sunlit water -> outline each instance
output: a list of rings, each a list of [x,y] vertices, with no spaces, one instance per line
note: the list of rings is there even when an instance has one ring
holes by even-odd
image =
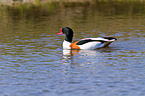
[[[0,32],[0,62],[0,96],[144,96],[145,94],[145,42],[144,44],[145,38],[145,17],[142,15],[131,14],[135,16],[127,17],[124,15],[110,15],[104,16],[104,14],[100,13],[96,10],[92,8],[88,7],[86,13],[83,13],[86,6],[84,8],[82,7],[66,8],[65,11],[69,11],[68,13],[61,10],[63,9],[58,9],[57,14],[53,14],[49,16],[42,16],[38,18],[12,18],[6,17],[1,23]],[[64,36],[56,36],[62,26],[68,26],[73,28],[75,32],[74,41],[83,38],[87,37],[110,36],[115,36],[118,40],[110,45],[110,47],[100,49],[96,50],[63,50],[61,45],[64,38]],[[63,13],[67,14],[65,17]]]

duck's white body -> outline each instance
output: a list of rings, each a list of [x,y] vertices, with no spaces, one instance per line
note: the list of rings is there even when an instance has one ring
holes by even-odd
[[[112,43],[112,42],[116,40],[117,39],[111,39],[111,40],[103,38],[104,37],[100,37],[96,38],[85,38],[78,41],[79,42],[80,41],[89,40],[93,40],[90,42],[88,42],[81,45],[78,44],[77,46],[81,48],[79,49],[95,49],[105,47]],[[71,47],[71,43],[72,44],[74,43],[69,42],[65,40],[63,42],[63,49],[72,49]],[[92,41],[93,41],[93,42],[92,43]]]
[[[63,42],[63,49],[71,49],[70,44],[71,46],[71,43],[65,40]]]

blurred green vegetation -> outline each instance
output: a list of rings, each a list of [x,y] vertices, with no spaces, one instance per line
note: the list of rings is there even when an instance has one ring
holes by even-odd
[[[5,5],[1,3],[0,4],[0,16],[4,17],[8,16],[12,18],[22,17],[29,18],[38,18],[41,16],[48,16],[52,14],[55,14],[61,11],[66,8],[72,7],[70,8],[76,8],[81,7],[85,9],[87,7],[92,8],[92,10],[96,10],[101,13],[105,15],[114,15],[125,14],[127,13],[131,15],[132,14],[136,14],[140,13],[145,14],[145,5],[144,0],[36,0],[32,1],[29,3],[23,3],[23,0],[13,0],[13,2],[14,3]],[[61,8],[62,10],[60,10]]]

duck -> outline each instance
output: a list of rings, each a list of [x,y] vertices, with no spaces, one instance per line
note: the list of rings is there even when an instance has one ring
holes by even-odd
[[[91,38],[87,38],[81,39],[76,42],[72,42],[73,38],[73,30],[69,27],[64,27],[60,29],[60,33],[57,33],[57,35],[65,34],[65,38],[63,42],[63,49],[78,49],[76,50],[83,49],[87,49],[92,50],[105,47],[109,46],[111,43],[117,40],[117,38],[113,37],[103,37]]]

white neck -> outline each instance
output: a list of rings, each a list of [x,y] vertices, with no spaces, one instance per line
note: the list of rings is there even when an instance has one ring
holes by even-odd
[[[63,49],[71,49],[70,45],[71,43],[65,40],[63,42]]]

